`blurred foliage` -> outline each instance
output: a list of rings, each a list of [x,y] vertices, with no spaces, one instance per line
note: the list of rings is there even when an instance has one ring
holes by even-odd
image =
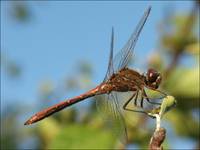
[[[196,67],[188,69],[189,68],[182,68],[180,67],[174,71],[172,75],[168,78],[168,82],[166,83],[164,87],[168,92],[177,97],[184,97],[189,98],[196,99],[196,101],[200,101],[198,100],[199,96],[199,67]],[[199,107],[198,104],[197,107]]]
[[[195,56],[199,57],[199,53],[200,49],[199,51],[200,44],[199,46],[200,43],[199,42],[197,43],[198,42],[191,44],[186,47],[186,52],[189,54],[191,54]],[[198,57],[198,59],[199,59],[199,58]]]
[[[169,94],[174,96],[178,101],[177,107],[172,111],[166,115],[165,120],[171,124],[176,134],[180,137],[188,137],[195,140],[196,144],[194,147],[199,148],[199,120],[193,114],[194,110],[198,112],[197,116],[199,117],[199,97],[199,42],[198,35],[195,34],[197,28],[199,29],[199,22],[196,23],[198,5],[194,5],[190,14],[178,15],[173,15],[163,19],[163,23],[160,29],[160,36],[159,47],[160,51],[150,56],[148,63],[149,67],[154,67],[160,70],[164,73],[163,80],[162,89]],[[35,126],[19,128],[17,125],[18,121],[22,124],[21,120],[17,118],[22,114],[11,111],[11,114],[1,118],[1,124],[4,130],[1,133],[1,148],[19,148],[23,140],[33,137],[38,138],[34,148],[47,149],[53,148],[57,149],[66,148],[71,149],[76,148],[103,148],[107,149],[112,148],[117,148],[124,149],[124,148],[110,130],[95,109],[95,102],[93,99],[89,107],[78,107],[78,109],[74,106],[58,113],[36,124]],[[39,92],[40,101],[38,107],[44,108],[45,105],[49,105],[50,100],[60,99],[64,94],[73,90],[83,89],[92,87],[92,66],[85,61],[80,63],[75,73],[63,80],[63,82],[59,85],[55,85],[51,80],[47,80],[42,83]],[[151,119],[144,115],[128,112],[125,113],[127,130],[129,135],[128,144],[134,144],[139,146],[139,148],[146,148],[154,128]],[[20,21],[28,21],[31,13],[27,2],[12,2],[13,7],[11,11],[13,16]],[[6,64],[7,70],[11,69],[12,70],[7,72],[12,75],[20,75],[21,71],[16,63],[11,61],[7,61],[1,53],[1,65]],[[181,58],[187,55],[193,59],[196,64],[188,67],[179,63]],[[171,148],[174,146],[165,141],[166,148]],[[20,111],[22,107],[18,107]],[[24,136],[20,138],[22,134]]]
[[[30,10],[28,2],[24,1],[10,1],[12,8],[11,6],[10,13],[11,17],[12,17],[16,20],[20,22],[26,22],[30,21],[31,18],[32,20],[31,12],[31,8]]]
[[[0,57],[0,62],[2,69],[5,69],[5,71],[9,77],[14,78],[20,77],[21,73],[22,73],[21,70],[21,66],[19,64],[18,65],[16,61],[12,60],[9,58],[8,57],[8,56],[1,52]]]
[[[177,98],[178,103],[176,109],[166,115],[166,120],[171,123],[177,135],[181,137],[188,137],[194,139],[197,143],[193,148],[199,148],[198,144],[200,134],[199,123],[200,123],[199,116],[200,105],[199,98],[200,100],[199,85],[199,50],[200,52],[199,43],[199,22],[196,22],[199,16],[198,12],[199,6],[195,4],[191,11],[188,15],[174,15],[168,16],[167,20],[164,21],[164,23],[168,22],[167,24],[163,24],[160,29],[161,35],[160,40],[161,38],[160,47],[162,55],[156,54],[158,60],[162,60],[162,65],[160,65],[160,61],[156,61],[150,58],[150,62],[149,66],[161,66],[160,69],[164,74],[162,87],[168,94],[172,95]],[[180,62],[181,59],[186,56],[193,59],[193,65],[182,65]],[[194,117],[193,112],[194,110],[198,110],[194,112],[196,112],[198,117]]]
[[[1,149],[12,149],[18,147],[20,143],[24,136],[23,132],[22,134],[21,131],[20,126],[18,120],[19,120],[19,116],[22,115],[22,111],[19,109],[17,109],[23,107],[17,104],[15,105],[9,104],[9,106],[8,104],[2,113],[1,111],[1,145],[0,143]]]
[[[94,127],[84,125],[82,124],[76,124],[78,123],[74,124],[66,125],[66,127],[62,128],[60,132],[53,138],[52,142],[50,142],[50,145],[48,145],[47,149],[53,148],[57,149],[66,148],[66,147],[69,149],[85,149],[83,148],[90,149],[94,149],[98,146],[99,149],[105,148],[108,149],[113,147],[113,145],[114,141],[110,132],[108,131],[96,129],[92,128]],[[81,136],[80,134],[81,132]]]

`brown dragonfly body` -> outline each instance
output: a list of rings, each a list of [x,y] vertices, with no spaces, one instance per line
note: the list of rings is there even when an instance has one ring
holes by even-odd
[[[122,92],[134,91],[143,90],[145,86],[151,88],[151,86],[147,85],[146,78],[144,75],[142,75],[136,71],[132,70],[133,69],[124,68],[117,73],[112,75],[108,81],[104,83],[103,83],[91,90],[83,94],[73,98],[59,103],[53,106],[43,110],[37,113],[24,123],[27,125],[34,123],[43,119],[65,108],[66,107],[81,101],[87,98],[92,97],[96,95],[104,94],[108,94],[113,91]],[[160,78],[159,73],[152,82],[159,84],[158,82],[160,82]],[[150,71],[152,72],[152,68]]]
[[[45,109],[37,113],[25,122],[25,126],[26,125],[32,124],[45,118],[65,108],[81,101],[87,98],[92,97],[98,95],[105,95],[105,99],[96,100],[97,108],[106,116],[112,120],[112,122],[115,126],[112,130],[119,135],[124,135],[125,138],[127,138],[127,135],[123,116],[120,109],[118,99],[118,93],[123,92],[132,92],[132,96],[123,104],[123,109],[129,111],[134,111],[127,108],[128,103],[133,99],[136,106],[137,104],[138,94],[140,91],[141,95],[140,107],[143,107],[143,101],[144,99],[151,103],[144,89],[147,88],[163,93],[158,90],[161,80],[161,75],[156,70],[152,69],[148,69],[147,74],[141,74],[134,70],[128,68],[128,63],[130,62],[133,51],[139,36],[146,21],[150,13],[151,7],[149,7],[145,12],[143,16],[140,21],[136,27],[135,31],[131,35],[128,41],[125,45],[113,59],[114,39],[114,29],[112,29],[111,41],[110,54],[107,72],[103,82],[101,84],[85,93],[76,97],[67,100]]]

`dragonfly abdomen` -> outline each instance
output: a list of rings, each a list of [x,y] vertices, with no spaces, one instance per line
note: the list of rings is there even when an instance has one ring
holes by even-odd
[[[100,91],[99,88],[102,86],[97,86],[97,87],[85,93],[75,97],[67,100],[65,101],[63,101],[55,105],[45,109],[37,113],[30,118],[25,122],[25,125],[29,125],[39,121],[59,111],[65,108],[81,101],[85,99],[96,95],[103,94],[104,91]]]

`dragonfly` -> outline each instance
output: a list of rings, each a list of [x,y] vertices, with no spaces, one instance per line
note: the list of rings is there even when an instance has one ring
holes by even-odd
[[[121,108],[128,111],[135,111],[126,107],[132,101],[134,101],[134,105],[140,105],[142,108],[144,100],[150,103],[152,103],[144,89],[146,88],[166,94],[159,90],[158,89],[162,79],[161,74],[153,68],[148,69],[147,72],[142,74],[132,69],[128,68],[128,64],[130,63],[132,55],[133,55],[134,48],[141,32],[146,22],[151,10],[151,6],[149,6],[144,13],[136,27],[136,28],[122,49],[118,52],[113,59],[114,41],[114,29],[112,26],[111,38],[109,59],[107,71],[103,82],[94,88],[80,95],[70,99],[68,99],[36,113],[23,124],[28,125],[32,124],[52,115],[53,114],[62,110],[65,108],[84,100],[88,98],[100,95],[106,96],[102,99],[96,100],[96,105],[99,110],[106,116],[110,117],[114,126],[115,131],[119,133],[116,134],[123,134],[127,137],[127,130],[126,132],[125,122],[121,110]],[[122,92],[131,92],[131,97],[124,103],[122,107],[120,105],[118,94]],[[139,93],[141,94],[141,99],[140,104],[137,104],[137,101]]]

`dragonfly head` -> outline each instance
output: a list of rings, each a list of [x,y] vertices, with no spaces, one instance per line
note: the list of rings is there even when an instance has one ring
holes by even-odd
[[[145,82],[148,87],[156,89],[158,88],[161,82],[162,78],[160,73],[154,69],[151,68],[149,69],[148,70],[145,77]]]

